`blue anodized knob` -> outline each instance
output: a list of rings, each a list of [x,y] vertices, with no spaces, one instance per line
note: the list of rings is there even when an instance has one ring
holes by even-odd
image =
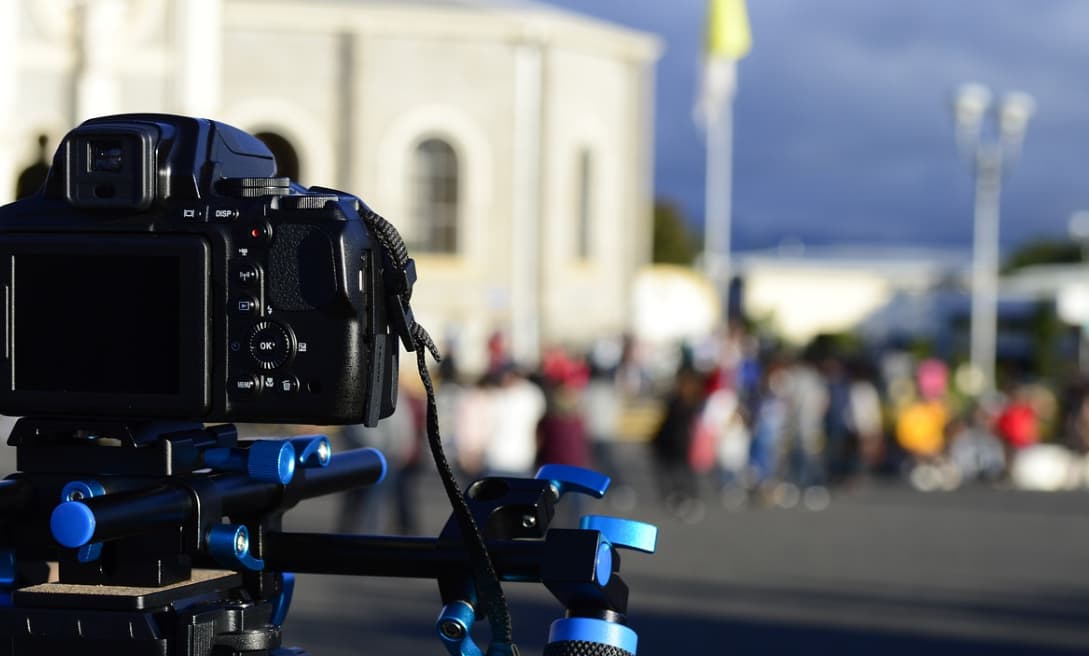
[[[539,480],[547,480],[555,491],[558,498],[569,492],[574,492],[588,495],[599,499],[603,497],[608,489],[611,482],[609,477],[593,470],[569,465],[547,464],[540,468],[534,477]]]
[[[653,525],[629,519],[598,515],[588,515],[582,517],[580,521],[580,529],[598,530],[611,545],[617,548],[624,548],[649,553],[655,553],[658,529]]]

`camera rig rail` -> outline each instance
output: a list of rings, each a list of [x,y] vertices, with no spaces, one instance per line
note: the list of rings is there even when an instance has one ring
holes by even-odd
[[[436,627],[439,639],[453,656],[483,655],[469,633],[482,612],[459,522],[451,518],[436,538],[293,533],[281,531],[283,514],[302,500],[382,481],[387,466],[381,452],[367,447],[333,455],[329,440],[321,435],[285,439],[238,440],[235,426],[159,422],[140,425],[25,418],[18,421],[8,441],[17,448],[18,472],[0,483],[0,656],[35,654],[206,656],[305,654],[299,649],[282,647],[281,626],[287,614],[296,572],[436,579],[442,604]],[[552,626],[545,655],[636,654],[637,636],[627,624],[628,588],[619,575],[621,549],[654,552],[657,529],[639,522],[604,516],[584,516],[579,528],[550,528],[557,503],[569,492],[603,497],[610,479],[580,468],[546,465],[532,478],[488,477],[471,484],[464,495],[502,582],[542,582],[566,610]]]

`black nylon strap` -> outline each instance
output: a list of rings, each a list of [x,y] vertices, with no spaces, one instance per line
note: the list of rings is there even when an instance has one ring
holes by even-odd
[[[478,602],[491,626],[492,643],[489,648],[488,653],[519,653],[513,643],[511,620],[503,589],[481,532],[474,519],[454,476],[441,444],[434,388],[426,362],[426,352],[438,362],[442,359],[429,333],[408,312],[406,316],[411,325],[407,326],[415,348],[419,374],[425,388],[427,399],[427,434],[429,447],[470,557],[473,579],[479,597]],[[360,212],[361,218],[381,245],[395,270],[389,274],[401,276],[411,266],[407,248],[395,227],[364,204]],[[411,284],[397,291],[403,306],[407,309],[412,291]]]

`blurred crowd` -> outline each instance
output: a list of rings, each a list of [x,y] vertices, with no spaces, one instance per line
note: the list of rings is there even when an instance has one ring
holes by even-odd
[[[457,352],[449,348],[436,375],[438,408],[444,448],[463,485],[483,475],[530,475],[542,464],[555,463],[594,468],[614,478],[609,500],[621,509],[631,509],[638,493],[653,496],[683,520],[698,521],[712,502],[736,509],[750,504],[822,510],[830,505],[835,488],[848,491],[872,478],[904,482],[922,491],[951,490],[971,483],[1053,490],[1089,486],[1089,380],[1045,383],[1009,376],[1001,391],[977,397],[964,392],[971,383],[941,360],[893,350],[873,355],[817,339],[804,349],[786,349],[764,342],[735,323],[704,343],[683,347],[666,363],[629,337],[602,340],[584,354],[553,346],[544,350],[536,370],[523,370],[512,361],[503,335],[490,338],[486,371],[471,381],[459,372]],[[380,447],[392,464],[386,484],[354,492],[343,506],[341,530],[416,532],[411,480],[429,459],[425,440],[423,395],[414,376],[405,375],[397,413],[375,428],[347,427],[341,436],[351,445]],[[628,470],[633,452],[653,474],[654,488],[632,484]],[[656,409],[638,431],[622,429],[626,414],[650,406]]]

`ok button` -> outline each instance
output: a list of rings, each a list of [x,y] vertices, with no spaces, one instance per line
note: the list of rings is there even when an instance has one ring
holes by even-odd
[[[285,364],[294,353],[294,344],[290,333],[287,328],[269,321],[261,321],[251,329],[248,341],[248,349],[250,355],[260,369],[267,370],[275,369]]]

